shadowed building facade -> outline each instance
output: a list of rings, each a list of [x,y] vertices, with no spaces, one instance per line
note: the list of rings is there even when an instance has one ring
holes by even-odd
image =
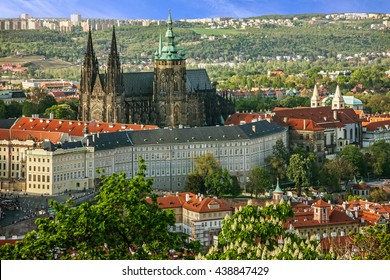
[[[186,65],[185,54],[179,51],[175,44],[175,38],[172,27],[173,21],[169,13],[164,46],[160,35],[159,46],[155,54],[155,65],[154,72],[140,72],[122,73],[116,40],[115,29],[113,31],[111,49],[108,60],[106,73],[100,75],[98,62],[94,52],[91,32],[89,32],[86,52],[81,72],[80,95],[79,120],[86,121],[94,120],[103,122],[155,124],[161,127],[199,126],[223,124],[224,119],[235,111],[234,104],[225,97],[217,95],[216,90],[212,85],[205,69],[187,70]]]

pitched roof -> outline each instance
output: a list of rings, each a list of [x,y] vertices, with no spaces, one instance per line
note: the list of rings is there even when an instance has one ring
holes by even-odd
[[[194,212],[201,213],[219,212],[226,211],[232,211],[232,209],[228,205],[224,203],[219,199],[213,197],[213,198],[198,196],[192,194],[189,196],[189,200],[184,202],[183,204],[183,208]],[[183,194],[179,194],[180,197]]]
[[[13,126],[17,119],[15,118],[11,118],[9,119],[0,119],[0,129],[9,129]]]
[[[319,199],[319,200],[312,205],[312,206],[316,207],[325,208],[323,207],[328,207],[330,208],[331,206],[332,205],[326,202],[321,199]]]
[[[294,218],[288,218],[284,226],[285,228],[289,228],[290,224],[295,228],[312,227],[319,227],[340,224],[351,224],[358,223],[358,221],[350,217],[343,211],[336,209],[334,209],[329,212],[329,221],[325,222],[317,221],[319,220],[314,220],[314,214],[313,210],[305,212],[295,212]],[[328,203],[324,202],[325,203],[329,205]]]
[[[289,119],[302,119],[310,120],[320,127],[325,128],[342,127],[346,124],[351,123],[355,123],[360,122],[358,115],[350,108],[335,110],[337,113],[336,115],[337,119],[333,118],[335,117],[332,108],[327,106],[322,107],[316,107],[312,108],[308,107],[288,108],[283,108],[277,107],[272,111],[275,113],[272,119],[280,124],[288,122]]]
[[[186,89],[188,93],[197,92],[195,91],[202,90],[212,90],[213,88],[209,78],[206,70],[204,69],[195,69],[193,70],[187,70],[186,73],[187,80],[186,83]]]
[[[153,86],[154,72],[131,72],[129,73],[123,73],[123,80],[125,91],[125,96],[127,97],[138,96],[152,96],[153,92]]]
[[[376,131],[380,129],[380,128],[385,129],[390,129],[390,120],[386,120],[382,121],[372,122],[369,123],[365,126],[368,132],[369,131]]]
[[[100,133],[100,137],[99,141],[97,137],[93,140],[91,135],[88,137],[91,145],[94,145],[94,142],[98,141],[99,145],[104,144],[107,148],[111,145],[103,141],[116,142],[118,138],[128,140],[124,144],[129,145],[129,142],[131,145],[160,144],[164,144],[197,143],[211,142],[216,143],[219,141],[235,141],[243,139],[251,139],[271,135],[275,133],[283,132],[286,129],[273,122],[263,121],[237,126],[202,127],[186,128],[161,129],[137,131],[122,131],[115,133]]]
[[[266,118],[266,114],[254,113],[235,113],[230,116],[227,119],[224,124],[227,125],[239,125],[243,123],[249,123],[259,121]]]
[[[166,196],[157,198],[157,203],[159,207],[163,209],[176,208],[183,208],[194,212],[201,213],[217,212],[226,211],[231,211],[233,209],[219,199],[215,198],[205,197],[188,192],[181,192],[183,193],[178,193],[174,196]],[[151,198],[146,198],[147,202],[151,204]]]
[[[166,196],[162,197],[158,197],[157,199],[157,203],[159,207],[159,208],[163,209],[176,208],[180,208],[182,207],[182,203],[178,196]],[[148,203],[151,203],[153,201],[149,198],[146,199]]]
[[[17,120],[11,129],[14,131],[16,130],[27,131],[55,132],[67,133],[72,136],[83,136],[85,132],[84,128],[87,127],[89,133],[95,133],[114,132],[128,130],[158,129],[158,126],[148,125],[122,124],[118,123],[109,123],[90,121],[92,122],[86,122],[70,120],[49,119],[41,118],[36,118],[22,117]]]
[[[322,127],[313,121],[309,119],[300,119],[290,118],[287,120],[287,124],[292,128],[295,130],[317,131],[322,131],[326,129]]]

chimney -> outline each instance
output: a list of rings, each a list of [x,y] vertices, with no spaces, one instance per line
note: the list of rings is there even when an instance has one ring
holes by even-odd
[[[176,192],[176,196],[177,198],[179,193],[177,192]]]
[[[284,117],[283,120],[286,124],[288,122],[288,118],[286,117]]]
[[[254,125],[252,125],[252,130],[255,134],[256,130],[256,126]]]
[[[187,203],[190,199],[190,195],[188,194],[186,194],[186,201]]]
[[[333,110],[333,116],[335,120],[339,119],[337,117],[337,111],[335,110]]]
[[[357,220],[358,216],[358,211],[355,211],[355,217]]]
[[[306,119],[304,119],[303,122],[303,130],[306,130]]]
[[[346,202],[344,201],[342,205],[342,206],[345,212],[346,208]]]

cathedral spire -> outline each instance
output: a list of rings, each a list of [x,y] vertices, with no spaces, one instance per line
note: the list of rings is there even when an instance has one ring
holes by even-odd
[[[89,110],[88,106],[83,106],[88,103],[90,99],[96,79],[99,74],[99,67],[97,59],[93,48],[92,35],[91,28],[89,28],[87,43],[87,45],[81,71],[80,92],[80,102],[78,116],[78,120],[85,120],[89,119]]]
[[[89,27],[88,35],[87,46],[86,51],[86,55],[88,55],[89,54],[94,56],[93,45],[92,38],[91,27]]]
[[[99,70],[98,63],[93,47],[92,36],[91,28],[90,28],[88,33],[88,37],[87,44],[82,70],[81,77],[82,75],[81,84],[81,90],[85,92],[92,92],[93,85],[97,75],[98,75]]]
[[[117,48],[116,35],[115,30],[115,26],[113,26],[112,40],[111,45],[111,55],[113,56],[118,55]]]
[[[121,67],[119,55],[117,48],[116,36],[115,27],[113,26],[112,38],[110,54],[109,55],[107,66],[107,77],[106,81],[107,81],[106,87],[107,89],[107,93],[115,93],[119,94],[123,91],[121,90],[122,86],[122,82]]]

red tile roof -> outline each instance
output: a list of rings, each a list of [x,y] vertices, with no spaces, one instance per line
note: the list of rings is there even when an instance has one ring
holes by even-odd
[[[318,207],[323,208],[327,207],[330,208],[331,206],[332,205],[326,202],[321,199],[320,199],[312,205],[315,207]]]
[[[378,128],[389,129],[390,129],[390,120],[385,120],[383,121],[371,122],[365,126],[368,132],[369,131],[375,131],[380,129]]]
[[[184,193],[179,193],[175,196],[171,196],[161,197],[157,198],[157,202],[160,208],[164,209],[173,208],[179,208],[181,207],[188,210],[199,213],[217,212],[224,211],[231,211],[233,209],[219,199],[199,196],[189,192],[182,192]],[[151,203],[151,199],[147,199],[148,202]],[[186,197],[188,197],[188,201],[186,201]]]
[[[159,127],[152,125],[122,124],[118,123],[110,123],[96,122],[94,121],[88,122],[69,120],[50,119],[40,118],[36,118],[22,117],[17,120],[11,129],[13,130],[32,131],[55,132],[59,132],[66,133],[72,136],[83,136],[83,131],[85,126],[87,127],[89,133],[95,133],[114,132],[126,130],[145,130],[156,129]]]
[[[5,245],[6,244],[15,244],[16,242],[22,240],[20,239],[7,239],[5,240],[0,240],[0,247]]]
[[[181,208],[182,206],[182,204],[178,196],[167,196],[165,197],[158,197],[157,199],[157,203],[159,207],[159,208],[163,209],[176,208]],[[151,203],[153,201],[149,198],[146,199],[148,203]]]
[[[336,252],[339,248],[345,250],[347,246],[350,250],[351,249],[354,243],[353,240],[354,240],[352,236],[348,235],[349,236],[339,236],[332,238],[333,237],[328,238],[324,238],[320,240],[320,244],[322,248],[325,252],[329,252],[330,248],[332,247],[335,252],[336,249]]]
[[[235,113],[228,117],[224,124],[227,125],[239,125],[243,123],[249,123],[258,121],[266,118],[266,114],[252,113]]]
[[[313,121],[309,119],[301,119],[289,118],[287,122],[288,125],[295,130],[299,130],[316,131],[321,131],[326,130]]]
[[[353,109],[349,108],[344,109],[336,110],[337,114],[336,115],[337,119],[334,118],[333,110],[329,106],[320,107],[312,108],[308,107],[288,108],[282,108],[278,107],[274,108],[273,112],[275,113],[273,117],[274,122],[275,120],[279,125],[288,124],[289,119],[299,119],[304,120],[304,119],[312,121],[314,125],[323,128],[328,128],[337,127],[339,128],[344,127],[345,124],[354,123],[360,122],[359,118],[356,114]]]

